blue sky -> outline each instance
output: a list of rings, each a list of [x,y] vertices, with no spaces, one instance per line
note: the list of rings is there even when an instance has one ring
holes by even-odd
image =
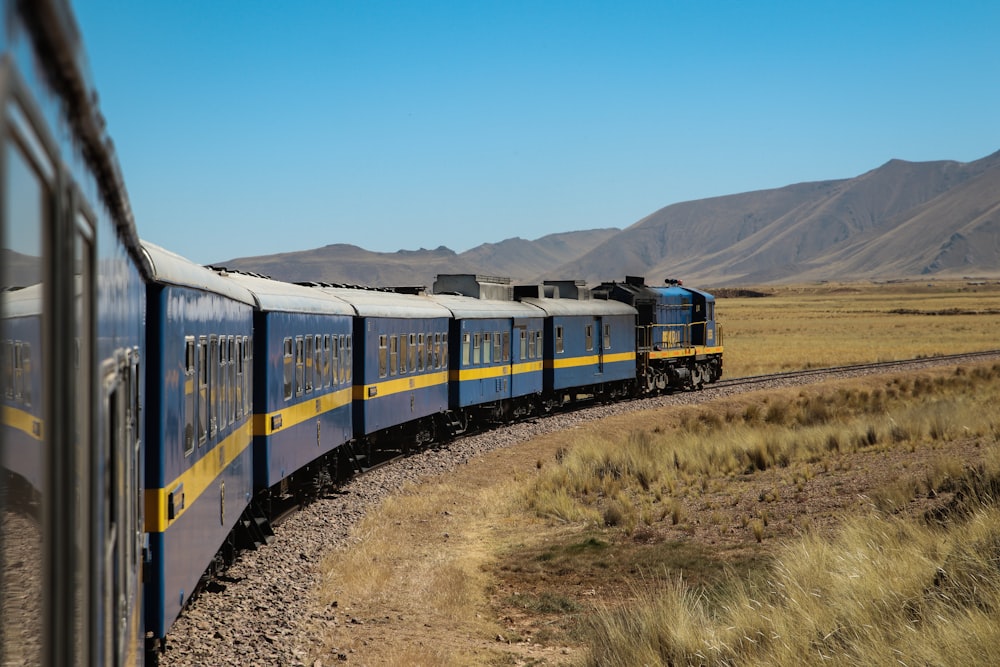
[[[532,239],[556,232],[629,225],[670,203],[824,179],[852,177],[893,159],[974,161],[1000,149],[1000,3],[993,1],[763,1],[677,0],[393,2],[381,0],[75,0],[74,5],[97,88],[142,236],[201,263],[347,242],[376,252],[447,246],[457,251],[515,236]]]

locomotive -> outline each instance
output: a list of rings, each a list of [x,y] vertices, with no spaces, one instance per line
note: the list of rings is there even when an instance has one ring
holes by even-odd
[[[667,391],[696,389],[721,377],[723,348],[712,295],[671,281],[655,287],[636,276],[590,288],[573,279],[518,286],[505,278],[477,275],[441,275],[431,289],[372,289],[319,283],[296,284],[195,263],[139,238],[118,164],[98,108],[71,11],[63,0],[2,4],[0,211],[0,401],[0,660],[3,664],[124,665],[155,658],[172,624],[203,581],[243,549],[267,543],[274,513],[390,455],[587,400],[610,401]]]

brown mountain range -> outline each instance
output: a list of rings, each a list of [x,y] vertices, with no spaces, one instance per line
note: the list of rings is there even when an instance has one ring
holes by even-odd
[[[335,245],[315,250],[219,262],[226,266],[263,273],[281,279],[376,285],[432,285],[435,274],[464,272],[508,276],[519,282],[534,282],[543,278],[575,278],[592,284],[629,275],[646,275],[652,284],[662,277],[680,277],[690,284],[712,286],[825,280],[892,279],[926,277],[1000,276],[1000,156],[1000,152],[966,164],[952,161],[912,162],[894,160],[854,178],[794,184],[785,187],[679,203],[661,209],[623,230],[605,229],[549,235],[531,242],[519,238],[483,245],[458,255],[447,248],[374,254],[353,246]]]

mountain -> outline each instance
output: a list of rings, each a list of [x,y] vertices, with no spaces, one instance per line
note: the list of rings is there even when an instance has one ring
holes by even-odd
[[[612,228],[553,234],[531,241],[515,238],[495,243],[484,244],[460,254],[442,246],[434,250],[403,250],[393,253],[380,253],[368,251],[353,245],[335,244],[316,249],[263,256],[239,258],[212,263],[230,269],[254,272],[290,282],[310,281],[375,286],[432,285],[437,274],[468,273],[510,277],[516,282],[527,282],[546,268],[569,262],[619,233],[620,229]]]
[[[516,238],[482,245],[460,254],[446,248],[376,254],[351,245],[333,245],[307,251],[229,260],[218,265],[261,273],[285,280],[374,285],[431,285],[438,273],[473,273],[510,277],[517,283],[535,283],[548,278],[585,280],[590,284],[631,275],[645,276],[651,285],[669,276],[697,285],[722,286],[809,281],[978,276],[1000,276],[1000,156],[999,152],[972,162],[941,161],[911,162],[895,159],[853,178],[793,184],[779,188],[678,203],[662,208],[623,230],[611,228],[549,235],[532,241]]]
[[[894,160],[855,178],[797,184],[780,188],[674,204],[651,214],[576,260],[542,273],[539,278],[572,276],[594,283],[612,276],[645,275],[651,284],[663,277],[680,277],[692,284],[730,285],[819,280],[883,279],[927,276],[1000,275],[1000,151],[975,162],[936,161],[918,163]]]

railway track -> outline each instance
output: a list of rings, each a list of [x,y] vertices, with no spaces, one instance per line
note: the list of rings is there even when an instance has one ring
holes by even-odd
[[[729,379],[723,379],[705,388],[722,388],[783,379],[832,375],[855,372],[887,370],[894,368],[903,368],[932,365],[940,365],[966,361],[976,361],[1000,356],[1000,350],[990,350],[984,351],[897,360],[799,370],[753,376],[747,376]]]

